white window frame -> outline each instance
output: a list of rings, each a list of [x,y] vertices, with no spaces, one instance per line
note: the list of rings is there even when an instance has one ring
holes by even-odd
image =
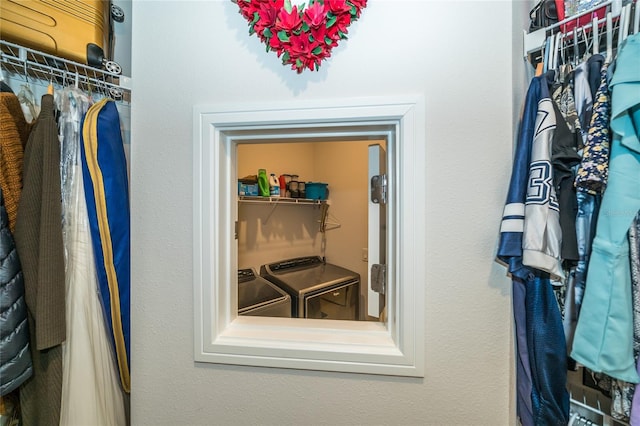
[[[290,102],[285,104],[202,105],[194,107],[194,326],[194,359],[199,362],[418,377],[424,377],[424,307],[426,271],[426,193],[425,109],[423,96],[354,99],[347,101]],[[233,223],[237,219],[236,166],[236,143],[250,143],[311,140],[360,140],[385,138],[390,145],[389,153],[388,262],[387,322],[322,320],[237,316],[237,248]]]

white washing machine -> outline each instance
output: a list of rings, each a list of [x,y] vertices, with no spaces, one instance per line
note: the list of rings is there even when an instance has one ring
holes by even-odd
[[[258,275],[253,268],[238,270],[238,315],[262,316],[277,317],[291,317],[291,297],[285,292],[273,284]]]
[[[334,319],[339,320],[359,320],[360,274],[336,265],[327,263],[317,256],[310,256],[290,259],[260,266],[260,275],[276,285],[291,296],[292,317],[299,318]]]

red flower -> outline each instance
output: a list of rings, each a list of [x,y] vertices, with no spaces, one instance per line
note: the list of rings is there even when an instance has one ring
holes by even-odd
[[[334,47],[338,45],[338,41],[341,38],[336,25],[334,25],[329,28],[327,28],[326,33],[326,37],[328,37],[331,41],[328,45],[333,48]]]
[[[269,47],[273,50],[278,51],[278,57],[282,53],[283,45],[279,38],[278,39],[277,33],[273,32],[271,37],[269,38],[268,43]]]
[[[309,25],[310,28],[317,28],[325,25],[326,13],[322,4],[317,2],[307,8],[304,13],[305,22]]]
[[[290,47],[289,52],[292,59],[303,57],[313,57],[312,50],[319,45],[317,42],[310,42],[308,34],[304,33],[299,35],[292,35],[290,38]]]
[[[325,0],[325,9],[332,12],[335,16],[342,13],[350,12],[350,6],[346,2],[346,0]]]
[[[326,34],[327,34],[327,30],[325,25],[323,25],[317,28],[310,28],[310,32],[313,37],[313,39],[319,43],[324,43]]]
[[[241,15],[250,22],[253,20],[254,13],[257,9],[256,5],[254,4],[250,1],[242,0],[238,0],[237,3],[239,7]]]
[[[337,18],[336,22],[334,26],[341,32],[346,34],[348,32],[348,28],[351,23],[351,15],[347,13],[345,13],[337,16]]]
[[[296,30],[301,26],[302,22],[296,6],[293,6],[291,13],[288,13],[284,8],[279,11],[277,18],[276,24],[276,28],[280,30],[284,30],[288,32],[292,32]]]
[[[296,69],[297,72],[300,73],[305,69],[303,68],[307,68],[312,71],[313,71],[316,64],[316,59],[311,58],[301,59],[302,65],[302,67]]]
[[[287,12],[284,6],[284,0],[237,0],[240,13],[248,21],[250,28],[250,33],[255,33],[267,46],[267,50],[273,50],[281,60],[284,65],[290,65],[298,74],[307,69],[312,71],[318,69],[322,61],[331,56],[331,51],[347,33],[349,25],[359,17],[362,9],[366,6],[367,0],[309,0],[309,5],[304,12],[298,10],[297,6],[292,7],[291,12]]]
[[[349,2],[350,3],[356,7],[358,12],[358,16],[359,16],[359,12],[366,7],[367,0],[348,0]]]
[[[262,34],[265,28],[270,28],[274,26],[276,22],[277,14],[277,9],[272,4],[268,3],[262,3],[258,12],[259,20],[254,24],[254,28],[257,33]]]

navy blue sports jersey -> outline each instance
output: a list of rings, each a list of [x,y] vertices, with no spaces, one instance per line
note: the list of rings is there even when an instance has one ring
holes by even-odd
[[[569,418],[569,396],[566,389],[567,367],[567,352],[561,316],[551,285],[549,273],[523,264],[523,238],[532,238],[531,234],[525,237],[525,215],[527,202],[536,202],[532,184],[550,182],[552,170],[548,169],[548,176],[542,181],[531,174],[531,170],[539,171],[540,167],[532,167],[532,152],[534,140],[540,142],[549,141],[555,126],[548,126],[547,114],[550,100],[547,74],[533,79],[529,86],[521,119],[511,178],[501,224],[497,261],[506,265],[513,281],[514,297],[513,301],[517,351],[517,408],[520,421],[523,425],[567,425]],[[552,206],[552,195],[550,191],[539,208],[547,209]],[[544,238],[544,234],[538,234],[534,238]]]

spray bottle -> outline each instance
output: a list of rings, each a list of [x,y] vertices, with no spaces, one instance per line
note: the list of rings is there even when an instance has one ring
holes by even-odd
[[[287,192],[287,188],[285,175],[280,175],[278,181],[279,179],[280,192],[280,196],[283,197],[288,197]]]

